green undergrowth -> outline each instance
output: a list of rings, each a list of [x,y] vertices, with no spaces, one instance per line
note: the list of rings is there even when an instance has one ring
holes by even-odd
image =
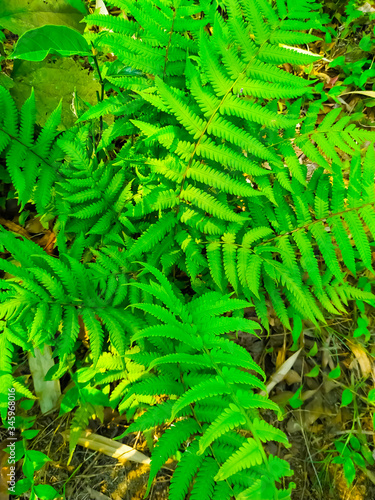
[[[256,336],[270,331],[269,315],[275,313],[286,332],[292,332],[293,349],[304,346],[303,325],[321,330],[328,315],[343,315],[353,300],[363,304],[359,336],[367,332],[365,304],[373,304],[372,281],[358,281],[366,273],[372,277],[375,227],[374,133],[357,126],[358,114],[346,114],[319,82],[305,79],[282,68],[287,63],[293,68],[316,63],[320,57],[305,49],[324,31],[320,5],[311,1],[227,0],[223,2],[178,0],[106,1],[109,11],[96,11],[84,16],[85,36],[61,22],[30,27],[20,35],[10,57],[16,63],[44,66],[39,76],[64,60],[91,66],[92,85],[99,88],[95,105],[74,90],[69,107],[75,115],[74,126],[61,125],[61,114],[66,105],[58,96],[50,113],[38,114],[38,83],[18,109],[10,91],[0,86],[0,121],[1,181],[13,187],[20,211],[34,210],[40,223],[56,235],[56,244],[49,253],[33,241],[3,228],[0,233],[2,278],[0,300],[0,347],[1,413],[6,418],[8,390],[14,389],[20,403],[35,399],[33,388],[16,369],[18,360],[30,353],[52,349],[53,364],[46,379],[63,380],[67,387],[60,404],[60,414],[71,413],[70,454],[93,416],[100,418],[105,407],[117,409],[131,422],[127,432],[142,432],[149,437],[156,427],[164,431],[153,447],[147,495],[158,472],[170,457],[180,457],[168,491],[170,500],[197,499],[288,500],[294,487],[289,463],[264,447],[270,440],[289,447],[284,431],[264,419],[264,409],[282,418],[280,408],[267,396],[266,375],[244,347],[233,341],[236,331]],[[34,480],[48,457],[28,448],[25,441],[33,436],[26,433],[17,450],[24,478],[16,484],[18,495],[30,490],[31,498],[56,498],[63,493]],[[81,2],[69,1],[70,8],[83,8]],[[332,109],[320,120],[323,105]],[[244,312],[252,308],[252,321]]]

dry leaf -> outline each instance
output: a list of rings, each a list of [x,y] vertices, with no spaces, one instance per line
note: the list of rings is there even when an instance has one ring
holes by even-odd
[[[321,388],[319,387],[317,388],[312,390],[308,390],[301,393],[300,399],[303,401],[305,401],[307,400],[316,394],[316,392]]]
[[[286,374],[285,379],[286,383],[289,385],[291,385],[295,383],[301,382],[302,379],[301,378],[300,374],[299,374],[294,370],[292,369]]]
[[[0,217],[0,224],[7,228],[12,232],[25,237],[25,238],[30,239],[31,237],[30,235],[24,228],[13,222]]]
[[[372,362],[371,363],[366,353],[361,345],[355,343],[348,340],[348,344],[350,348],[357,360],[359,364],[364,378],[368,378],[372,373],[374,377]]]
[[[300,353],[301,349],[298,350],[298,351],[288,358],[272,376],[269,382],[266,386],[267,393],[269,394],[273,387],[283,380],[294,364]],[[267,395],[263,390],[261,395]]]
[[[375,91],[352,91],[350,92],[346,92],[339,95],[355,94],[366,95],[364,96],[375,98]]]
[[[370,3],[367,2],[361,6],[357,7],[356,6],[356,10],[363,11],[361,12],[367,13],[371,13],[375,12],[375,8],[372,7]]]
[[[52,351],[50,346],[44,345],[43,353],[37,348],[34,349],[34,358],[30,351],[29,356],[29,364],[30,370],[33,380],[34,387],[42,413],[45,414],[58,407],[58,401],[61,395],[60,382],[57,380],[45,381],[45,376],[51,367],[52,368],[55,364],[52,355]]]
[[[285,346],[284,346],[278,351],[276,359],[276,369],[277,369],[285,362],[285,358],[286,352]]]
[[[92,487],[87,487],[87,490],[90,496],[90,499],[95,500],[112,500],[108,496],[91,488]]]
[[[78,445],[94,450],[98,451],[108,456],[115,458],[121,462],[131,461],[146,464],[150,464],[150,458],[133,448],[121,443],[119,443],[113,440],[91,432],[90,429],[82,432],[80,437],[78,440]],[[69,431],[63,431],[62,434],[65,439],[69,439]]]
[[[305,406],[302,414],[301,414],[303,426],[307,429],[311,427],[313,423],[325,413],[325,410],[322,397],[320,393],[317,393],[312,401]]]

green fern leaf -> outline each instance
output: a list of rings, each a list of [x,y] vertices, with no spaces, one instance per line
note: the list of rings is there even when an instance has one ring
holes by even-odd
[[[258,438],[264,442],[273,441],[279,442],[283,444],[287,447],[291,446],[289,443],[287,438],[284,432],[267,423],[266,421],[255,418],[252,423],[252,426]]]
[[[101,354],[103,345],[104,335],[100,322],[96,319],[95,315],[91,309],[85,308],[82,311],[82,316],[88,335],[93,356],[94,364],[96,364]]]
[[[210,500],[215,497],[213,497],[213,492],[215,484],[214,478],[218,470],[218,465],[216,461],[210,457],[204,458],[204,460],[199,470],[191,492],[191,500]]]
[[[348,211],[343,214],[344,221],[346,221],[351,232],[355,243],[362,260],[366,267],[373,273],[372,264],[371,249],[365,232],[360,218],[357,213],[352,211]]]
[[[245,220],[241,215],[237,214],[221,203],[217,201],[214,197],[206,193],[195,187],[189,185],[181,191],[180,196],[183,199],[194,204],[199,208],[223,220],[231,221],[236,222],[242,222]]]
[[[216,378],[210,379],[199,384],[188,390],[184,395],[180,397],[174,405],[172,413],[172,419],[182,410],[187,406],[195,402],[214,396],[220,396],[230,393],[230,389],[221,378],[217,377]]]
[[[259,446],[255,440],[251,438],[248,438],[246,443],[236,452],[224,463],[215,477],[215,481],[222,481],[242,470],[257,465],[261,465],[263,461],[262,455],[259,449]]]
[[[191,436],[198,432],[199,432],[199,425],[194,419],[186,419],[184,420],[180,420],[167,430],[158,441],[157,445],[154,449],[151,460],[151,466],[146,495],[149,493],[153,480],[158,472],[170,456],[176,452],[182,443],[183,443]]]
[[[309,230],[314,237],[316,241],[328,267],[331,271],[339,280],[343,279],[342,273],[338,262],[336,254],[335,249],[332,243],[331,238],[325,229],[325,225],[319,222],[312,225]]]
[[[239,408],[232,403],[208,428],[203,435],[199,441],[199,454],[202,454],[210,444],[222,435],[230,431],[235,428],[246,425],[246,417],[241,413]]]
[[[198,442],[195,441],[188,446],[179,462],[171,480],[171,484],[169,493],[171,500],[184,500],[188,491],[191,482],[204,459],[204,456],[197,456]]]

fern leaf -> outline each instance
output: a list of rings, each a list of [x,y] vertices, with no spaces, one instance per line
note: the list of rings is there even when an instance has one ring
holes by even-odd
[[[252,423],[252,426],[257,436],[261,441],[265,442],[270,441],[274,441],[279,442],[283,444],[287,447],[291,446],[289,443],[287,438],[284,432],[267,423],[265,420],[260,420],[259,418],[255,418]]]
[[[229,282],[232,286],[236,293],[238,293],[238,279],[237,272],[236,259],[237,249],[235,245],[235,234],[225,233],[222,238],[224,244],[223,247],[223,259],[225,275]]]
[[[197,155],[231,167],[233,169],[239,170],[250,175],[256,175],[261,176],[270,173],[265,169],[260,167],[255,163],[246,159],[244,155],[239,154],[228,147],[224,145],[217,145],[209,138],[205,137],[196,147],[195,151]],[[251,192],[252,196],[260,195],[255,190]]]
[[[63,324],[61,334],[59,338],[58,349],[58,354],[61,359],[68,355],[72,352],[79,333],[80,328],[79,323],[78,317],[78,313],[77,309],[71,306],[64,307]]]
[[[88,335],[93,356],[94,364],[96,364],[99,358],[102,351],[103,342],[104,338],[104,334],[100,322],[96,318],[92,310],[88,308],[84,308],[82,311],[82,316]]]
[[[244,236],[242,240],[242,246],[246,248],[250,248],[253,243],[260,239],[264,238],[273,234],[273,231],[268,227],[258,227],[248,231]]]
[[[322,283],[318,263],[315,256],[311,243],[305,232],[301,231],[297,231],[293,233],[293,238],[297,245],[302,257],[303,261],[303,265],[305,269],[309,274],[315,285],[320,289],[322,288]]]
[[[214,478],[218,470],[218,465],[216,461],[210,457],[204,458],[204,460],[199,470],[191,492],[191,500],[210,500],[215,497],[213,497],[213,492],[215,484]]]
[[[260,286],[261,270],[263,262],[261,257],[253,254],[249,257],[249,261],[247,266],[247,270],[246,277],[248,286],[251,291],[255,296],[259,298],[259,290]]]
[[[324,224],[320,223],[316,223],[311,226],[309,230],[316,240],[328,267],[335,276],[341,281],[342,279],[342,275],[340,267],[337,258],[336,254],[335,249],[332,243],[331,238],[325,229]]]
[[[255,440],[251,438],[248,438],[246,443],[236,452],[224,463],[215,477],[215,481],[222,481],[242,470],[257,465],[261,465],[263,461],[262,455],[259,449],[259,446]]]
[[[6,124],[7,126],[4,132],[14,137],[18,137],[18,112],[15,103],[10,94],[2,85],[0,88],[0,104],[2,113],[1,114],[2,117],[6,117],[7,121]]]
[[[138,332],[132,337],[132,341],[140,340],[144,338],[159,337],[165,337],[175,339],[187,344],[192,347],[199,348],[201,341],[197,337],[193,337],[190,332],[188,332],[181,328],[175,325],[171,326],[167,325],[157,325],[145,329]]]
[[[222,264],[221,251],[221,242],[212,242],[208,245],[206,250],[210,273],[214,282],[219,288],[221,290],[223,290],[223,280],[224,272]]]
[[[231,221],[236,222],[243,222],[244,218],[240,215],[232,211],[227,207],[218,201],[212,196],[189,184],[186,188],[181,191],[180,197],[192,203],[203,210],[223,220]]]
[[[356,212],[352,211],[348,211],[343,214],[344,221],[345,219],[351,232],[355,243],[362,260],[366,267],[373,273],[372,262],[371,251],[369,243],[360,218]]]
[[[245,183],[241,183],[231,178],[227,175],[210,168],[202,164],[196,163],[188,169],[186,177],[190,178],[219,189],[223,192],[241,196],[253,196],[258,194],[253,189]]]
[[[189,106],[176,96],[176,95],[159,77],[156,81],[157,88],[166,105],[176,116],[182,125],[196,138],[197,138],[204,132],[206,123],[203,120],[196,116],[189,110]]]
[[[198,441],[195,441],[191,444],[190,444],[183,454],[181,459],[179,462],[171,480],[171,484],[169,494],[171,500],[185,500],[191,482],[204,459],[204,456],[197,456]]]
[[[180,397],[174,405],[172,413],[172,419],[182,410],[187,406],[195,402],[214,396],[220,396],[230,393],[230,389],[221,378],[217,377],[216,378],[205,381],[200,384],[198,384],[187,391],[184,395]]]
[[[176,224],[177,222],[176,214],[174,212],[170,212],[159,219],[159,221],[149,227],[149,229],[139,238],[137,240],[130,250],[128,256],[138,255],[148,251],[168,234]]]
[[[217,438],[235,428],[237,428],[246,424],[246,420],[245,416],[241,413],[239,408],[232,403],[208,428],[200,439],[199,442],[199,454],[202,454],[211,443],[217,439]]]
[[[251,391],[238,391],[236,395],[241,406],[247,409],[254,408],[270,409],[276,412],[280,417],[281,415],[280,409],[277,404],[265,397],[257,394],[255,394]]]
[[[277,114],[255,103],[251,103],[232,95],[231,95],[226,98],[221,107],[222,112],[228,115],[238,116],[247,120],[252,121],[261,125],[266,125],[272,128],[286,128],[296,122],[280,114]]]
[[[152,455],[150,472],[146,494],[147,495],[149,493],[153,480],[158,472],[170,456],[176,453],[181,444],[185,442],[188,438],[198,432],[199,432],[199,426],[197,422],[190,418],[191,419],[180,420],[167,430],[158,441],[157,445],[154,449]]]

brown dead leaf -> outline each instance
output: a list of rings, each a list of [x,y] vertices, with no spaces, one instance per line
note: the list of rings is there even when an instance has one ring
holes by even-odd
[[[289,399],[293,397],[294,393],[293,391],[282,391],[281,393],[275,394],[270,397],[271,400],[281,406],[285,406],[288,403]]]
[[[82,342],[86,348],[89,348],[89,337],[86,330],[85,325],[81,316],[79,314],[78,319],[78,320],[80,328],[79,332],[78,337]]]
[[[367,494],[366,487],[364,483],[365,476],[362,471],[358,471],[355,482],[352,486],[348,487],[347,483],[344,476],[342,467],[331,464],[329,467],[329,470],[334,480],[334,486],[339,498],[342,500],[370,500],[370,498]]]
[[[291,385],[295,383],[301,382],[301,377],[299,373],[292,369],[291,369],[286,375],[284,379],[288,385]]]
[[[87,487],[87,490],[90,495],[90,498],[93,500],[112,500],[108,496],[91,488],[92,487]]]
[[[317,388],[312,390],[308,390],[301,393],[301,397],[300,395],[302,401],[305,401],[309,399],[314,396],[319,389],[319,387]]]
[[[363,377],[367,379],[372,374],[374,379],[374,369],[373,365],[370,361],[364,349],[361,345],[348,340],[348,344],[359,364]]]
[[[302,421],[304,428],[310,429],[317,419],[321,417],[325,412],[322,395],[319,393],[317,393],[311,402],[310,402],[304,407],[304,411],[301,413]]]
[[[328,364],[332,370],[335,366],[330,351],[331,336],[329,335],[326,340],[323,344],[321,351],[322,353],[322,358],[321,365],[323,369],[327,367]]]
[[[30,239],[31,237],[29,233],[21,226],[11,221],[9,221],[1,217],[0,218],[0,224],[5,227],[9,229],[12,232],[25,237],[25,238]]]
[[[40,239],[38,242],[39,245],[44,248],[46,252],[50,255],[54,254],[53,253],[54,245],[56,241],[56,236],[54,232],[48,230]]]

